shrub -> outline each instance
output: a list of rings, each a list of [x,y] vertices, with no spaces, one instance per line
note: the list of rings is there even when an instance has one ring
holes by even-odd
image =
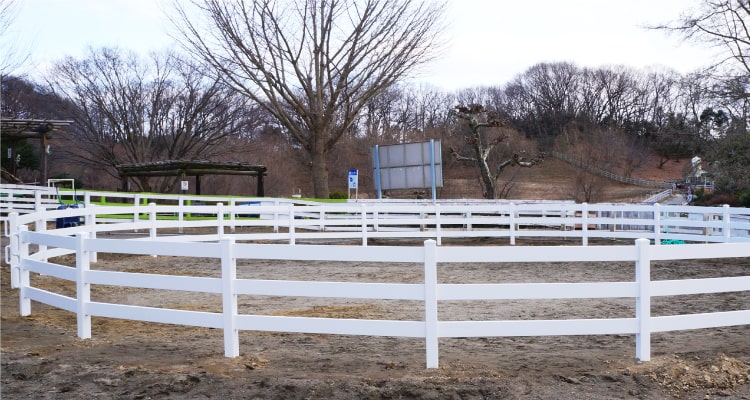
[[[738,204],[741,207],[750,207],[750,188],[741,191],[737,194]]]
[[[736,206],[738,203],[737,197],[732,194],[725,193],[716,194],[711,196],[706,199],[706,205],[710,206],[727,204],[731,206]]]
[[[348,193],[342,191],[338,191],[334,190],[329,192],[329,198],[332,199],[347,199],[348,197]]]

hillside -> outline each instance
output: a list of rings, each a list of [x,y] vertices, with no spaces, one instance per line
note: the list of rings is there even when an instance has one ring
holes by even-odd
[[[499,188],[516,172],[514,185],[507,199],[574,200],[576,177],[579,173],[579,169],[563,161],[553,158],[548,158],[541,164],[532,168],[519,168],[515,171],[506,170],[498,182]],[[658,190],[651,188],[647,188],[610,181],[602,178],[595,184],[601,186],[602,192],[599,201],[604,202],[639,202]],[[689,160],[670,161],[661,169],[657,168],[658,164],[658,157],[652,156],[647,159],[640,168],[633,172],[632,177],[658,181],[682,179],[684,175],[684,170]],[[481,198],[480,186],[477,179],[446,179],[445,186],[439,193],[440,198]]]

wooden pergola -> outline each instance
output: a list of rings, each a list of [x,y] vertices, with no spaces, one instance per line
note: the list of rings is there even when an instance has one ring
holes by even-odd
[[[10,153],[10,157],[16,158],[16,146],[17,142],[27,139],[37,139],[41,140],[41,158],[42,184],[46,184],[47,178],[48,152],[47,153],[48,139],[54,132],[60,131],[63,128],[70,125],[74,122],[70,120],[20,119],[0,119],[0,135],[3,141],[9,143]],[[9,171],[12,175],[16,175],[17,171],[15,162],[13,162]]]
[[[268,174],[266,166],[236,162],[232,163],[211,161],[181,160],[168,160],[158,162],[123,164],[116,166],[121,179],[123,191],[128,191],[128,179],[132,177],[178,176],[183,180],[188,176],[195,176],[196,195],[201,195],[200,177],[204,175],[234,175],[255,176],[257,180],[257,197],[264,197],[263,176]]]

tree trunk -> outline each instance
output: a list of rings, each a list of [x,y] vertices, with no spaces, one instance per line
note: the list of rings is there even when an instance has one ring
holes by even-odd
[[[314,197],[320,199],[325,199],[329,198],[328,174],[327,159],[327,153],[324,145],[321,143],[318,145],[314,145],[310,153],[312,161],[311,169],[312,181],[313,185]],[[317,141],[322,142],[324,140],[314,139]]]
[[[490,170],[486,160],[482,158],[479,163],[482,185],[484,190],[483,197],[486,199],[495,199],[495,181],[492,176],[492,172]]]

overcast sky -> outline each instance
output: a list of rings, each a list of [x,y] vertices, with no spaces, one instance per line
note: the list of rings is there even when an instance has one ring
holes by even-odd
[[[442,58],[425,68],[417,80],[450,90],[483,85],[502,85],[535,64],[542,62],[570,61],[582,66],[600,66],[618,64],[639,68],[672,68],[684,74],[711,63],[714,52],[697,44],[684,42],[663,32],[643,29],[648,25],[672,21],[697,4],[696,0],[451,0],[448,6],[449,46]],[[163,49],[174,44],[169,36],[170,26],[161,9],[169,9],[168,0],[18,0],[19,9],[11,27],[2,40],[11,41],[21,50],[30,53],[31,60],[21,71],[37,78],[49,64],[67,55],[82,57],[88,46],[118,46],[145,54],[149,51]]]

